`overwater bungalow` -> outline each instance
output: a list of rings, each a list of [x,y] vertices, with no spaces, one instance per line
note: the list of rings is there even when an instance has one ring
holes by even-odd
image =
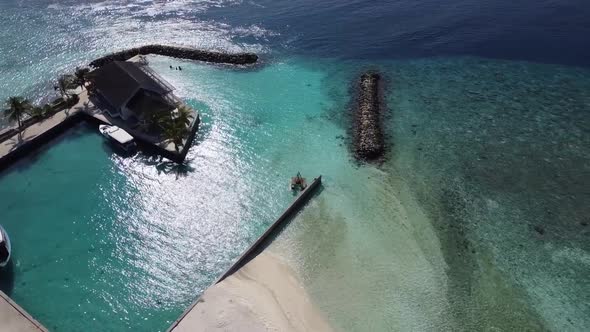
[[[100,100],[110,107],[104,108],[110,117],[123,119],[130,128],[134,128],[142,124],[146,124],[147,119],[146,114],[153,112],[174,112],[178,103],[172,93],[173,87],[144,64],[126,61],[113,61],[91,73],[93,88]]]
[[[116,126],[128,132],[135,138],[159,148],[161,154],[174,161],[182,162],[198,129],[199,119],[198,113],[183,102],[172,93],[174,88],[150,68],[143,58],[139,57],[124,61],[113,61],[89,73],[90,88],[95,103],[100,111],[100,115],[94,117],[107,124]]]

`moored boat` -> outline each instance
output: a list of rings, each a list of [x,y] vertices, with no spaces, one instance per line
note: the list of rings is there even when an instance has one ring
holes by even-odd
[[[104,125],[100,125],[99,130],[101,134],[114,144],[122,149],[127,152],[133,152],[136,148],[136,144],[133,137],[128,133],[124,130],[116,126]]]
[[[4,229],[0,225],[0,267],[3,267],[7,265],[10,259],[11,253],[11,244],[8,235]]]

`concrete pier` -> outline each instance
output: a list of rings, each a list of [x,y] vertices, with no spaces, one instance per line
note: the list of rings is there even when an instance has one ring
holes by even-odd
[[[47,332],[47,329],[45,328],[12,300],[4,293],[0,290],[0,331],[13,332]]]
[[[79,95],[79,102],[71,108],[56,113],[50,117],[34,124],[22,130],[22,132],[14,134],[13,136],[0,143],[0,171],[33,150],[46,143],[52,138],[70,128],[82,119],[81,112],[88,107],[88,99],[85,91]]]
[[[248,259],[252,258],[251,255],[275,230],[281,226],[295,213],[300,210],[307,201],[320,186],[321,184],[322,176],[320,175],[312,181],[312,183],[304,190],[297,197],[275,222],[269,226],[265,232],[245,251],[227,271],[220,276],[216,282],[217,283],[221,281],[241,267]]]
[[[272,235],[276,235],[277,230],[298,211],[303,207],[303,206],[320,187],[322,179],[321,175],[312,181],[312,183],[304,190],[300,194],[286,209],[251,246],[246,249],[237,259],[211,286],[215,285],[221,282],[229,276],[239,270],[251,260],[263,249],[263,245]],[[193,311],[198,310],[196,307],[201,300],[200,296],[171,326],[167,332],[180,331],[187,331],[196,330],[197,326],[194,326],[192,321]],[[187,323],[184,322],[186,318]]]

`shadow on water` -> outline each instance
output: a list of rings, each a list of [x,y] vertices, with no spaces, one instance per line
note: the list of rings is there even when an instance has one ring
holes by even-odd
[[[184,177],[188,175],[188,173],[193,172],[195,169],[191,166],[187,164],[178,164],[178,163],[166,160],[163,160],[155,165],[159,173],[161,172],[165,174],[174,174],[178,177]]]
[[[0,290],[9,296],[11,296],[12,291],[14,287],[14,271],[13,262],[11,259],[6,266],[2,268],[0,268]]]
[[[171,174],[175,174],[177,178],[184,177],[191,173],[195,171],[195,168],[189,165],[190,160],[185,160],[185,162],[181,164],[171,161],[163,157],[156,152],[149,149],[142,148],[140,152],[135,156],[136,160],[145,165],[155,167],[158,173]]]

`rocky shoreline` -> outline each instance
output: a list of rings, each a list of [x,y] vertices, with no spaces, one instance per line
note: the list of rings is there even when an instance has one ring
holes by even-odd
[[[381,158],[385,152],[384,139],[381,126],[381,107],[379,86],[381,78],[379,74],[374,72],[366,72],[360,76],[358,99],[358,105],[355,111],[353,129],[354,127],[354,151],[357,159],[367,161],[375,160]]]
[[[259,57],[253,53],[234,53],[236,54],[207,51],[184,47],[161,45],[147,45],[112,53],[92,61],[89,65],[96,68],[100,67],[113,61],[125,61],[137,55],[141,55],[154,54],[178,58],[201,61],[216,63],[221,63],[241,65],[256,63]]]

